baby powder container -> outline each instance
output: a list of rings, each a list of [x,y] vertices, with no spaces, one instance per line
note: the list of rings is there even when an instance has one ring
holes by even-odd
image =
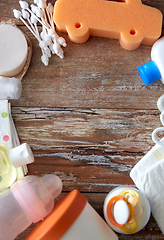
[[[78,190],[74,190],[69,193],[62,199],[56,204],[52,212],[42,221],[38,223],[27,237],[26,240],[86,240],[118,240],[117,236],[105,222],[97,213],[91,206],[87,201],[87,200]]]
[[[127,234],[132,234],[137,232],[141,230],[147,223],[150,217],[151,209],[150,210],[150,205],[147,199],[143,193],[135,188],[127,187],[120,187],[113,189],[106,197],[106,198],[104,202],[104,216],[107,222],[111,228],[117,232]]]
[[[151,83],[161,79],[162,83],[164,83],[164,37],[162,37],[153,44],[151,51],[151,59],[153,60],[143,65],[138,67],[138,70],[141,78],[146,85],[148,85]]]

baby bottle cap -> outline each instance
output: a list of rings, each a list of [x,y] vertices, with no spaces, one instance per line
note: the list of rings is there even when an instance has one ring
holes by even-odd
[[[58,176],[54,175],[46,174],[48,175],[44,175],[41,179],[44,185],[48,191],[49,193],[52,197],[54,199],[61,193],[63,185],[62,186],[62,182],[61,180]]]
[[[153,61],[151,61],[143,65],[138,67],[138,71],[141,78],[143,82],[147,85],[149,85],[149,84],[158,80],[161,79],[161,75],[159,70],[155,62]]]
[[[123,200],[119,200],[115,203],[114,208],[114,217],[116,222],[121,225],[126,223],[128,221],[130,214],[129,208],[127,203],[125,203],[127,202]]]
[[[21,80],[17,78],[11,77],[13,78],[5,77],[0,76],[0,99],[19,99],[21,95],[22,89],[22,87]]]
[[[34,157],[32,152],[31,149],[27,143],[24,143],[8,151],[8,155],[11,162],[14,167],[17,168],[30,163],[34,162]]]
[[[164,110],[164,94],[158,99],[157,104],[157,106],[160,112],[163,112]]]
[[[56,188],[56,192],[59,185],[59,189],[58,194],[60,194],[61,190],[61,184],[60,187],[59,184],[60,180],[55,180],[59,177],[54,177],[54,175],[48,175],[49,177],[43,179],[35,176],[29,176],[25,177],[17,182],[11,186],[11,190],[15,198],[20,206],[32,222],[35,223],[41,220],[47,216],[52,210],[54,206],[54,200],[52,196],[51,197],[50,192],[52,193],[54,188],[55,190]],[[49,182],[54,182],[53,190],[52,187],[47,188],[46,186],[50,186]],[[57,185],[56,187],[56,183],[57,181]]]

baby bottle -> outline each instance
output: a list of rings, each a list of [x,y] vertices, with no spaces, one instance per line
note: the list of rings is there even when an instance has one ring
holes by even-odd
[[[138,67],[138,70],[141,78],[146,85],[150,85],[149,84],[158,80],[161,79],[162,83],[164,83],[164,37],[162,37],[153,44],[151,51],[151,59],[153,60],[143,65]]]
[[[13,184],[16,178],[16,168],[20,167],[27,164],[34,162],[34,157],[32,152],[31,149],[27,143],[23,143],[23,144],[9,150],[2,144],[0,144],[0,191],[1,191],[7,188]]]
[[[123,187],[118,187],[109,192],[105,199],[104,204],[104,216],[107,222],[111,228],[117,232],[127,234],[132,234],[137,232],[141,230],[147,223],[150,217],[151,209],[150,210],[150,205],[147,199],[143,193],[135,188],[127,187],[125,187],[121,186]]]
[[[62,183],[59,177],[55,175],[49,175],[44,176],[40,178],[36,176],[28,176],[18,181],[11,186],[11,188],[4,191],[0,193],[0,240],[13,240],[22,232],[31,225],[32,221],[34,223],[44,218],[52,211],[54,204],[54,200],[60,193],[62,189]]]
[[[30,233],[25,240],[78,240],[118,240],[118,236],[114,232],[99,215],[92,207],[88,202],[86,198],[77,190],[74,190],[69,193],[63,198],[55,205],[53,210],[44,220],[39,222]]]

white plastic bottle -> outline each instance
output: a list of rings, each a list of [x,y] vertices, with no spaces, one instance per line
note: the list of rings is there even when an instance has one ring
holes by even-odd
[[[37,224],[30,233],[25,240],[118,240],[118,236],[114,232],[107,224],[99,215],[88,202],[86,198],[77,190],[74,190],[70,192],[56,204],[52,212],[42,221]]]
[[[153,44],[151,51],[151,59],[153,60],[143,65],[138,67],[138,70],[141,78],[146,85],[148,85],[151,83],[161,79],[162,83],[164,83],[164,37],[162,37]]]
[[[12,77],[12,78],[0,76],[0,100],[3,99],[19,99],[21,95],[22,89],[22,84],[20,79],[18,78],[16,78]]]
[[[41,220],[47,216],[52,210],[54,206],[54,200],[60,193],[62,189],[62,183],[59,177],[50,174],[44,176],[40,178],[36,176],[28,176],[17,182],[11,186],[11,188],[4,191],[0,193],[0,240],[13,240],[22,232],[28,227],[30,226],[32,222],[35,223]]]
[[[104,216],[107,222],[112,229],[119,233],[130,234],[136,233],[137,232],[141,230],[147,223],[150,217],[151,209],[150,210],[150,205],[147,199],[143,193],[135,188],[123,186],[122,187],[118,187],[109,192],[104,202]]]

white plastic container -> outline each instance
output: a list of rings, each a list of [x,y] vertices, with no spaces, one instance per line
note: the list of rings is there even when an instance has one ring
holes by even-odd
[[[162,37],[153,44],[151,51],[151,59],[153,60],[143,65],[138,67],[138,70],[141,78],[146,85],[148,85],[151,83],[161,79],[162,83],[164,83],[164,37]]]
[[[54,206],[54,200],[60,193],[62,189],[62,183],[59,177],[55,175],[46,175],[41,178],[34,176],[28,176],[17,182],[11,186],[11,188],[4,191],[0,193],[0,240],[13,240],[22,232],[28,227],[30,226],[32,222],[35,223],[40,220],[46,217],[52,210]]]
[[[150,217],[151,209],[150,210],[150,205],[147,199],[143,193],[135,188],[127,187],[123,186],[125,187],[119,187],[114,189],[110,192],[108,194],[104,202],[104,216],[107,222],[112,229],[119,233],[130,234],[136,233],[137,232],[141,230],[147,223]]]
[[[13,78],[5,77],[0,76],[0,100],[3,99],[19,99],[21,95],[22,89],[22,84],[20,79],[12,77]]]
[[[57,240],[114,240],[118,240],[117,236],[106,223],[91,206],[87,201],[87,200],[81,193],[76,190],[69,193],[62,199],[56,204],[52,212],[42,221],[38,223],[27,237],[26,240],[52,240],[50,239]]]

